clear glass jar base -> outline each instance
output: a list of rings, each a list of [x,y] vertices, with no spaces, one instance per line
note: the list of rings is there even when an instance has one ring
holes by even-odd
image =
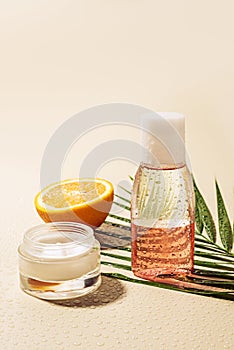
[[[80,278],[75,279],[71,280],[58,282],[54,282],[42,281],[23,276],[24,275],[20,274],[20,286],[23,291],[28,294],[35,297],[46,300],[63,300],[74,299],[88,294],[93,292],[98,289],[101,283],[101,275],[98,271],[98,274],[89,274]]]

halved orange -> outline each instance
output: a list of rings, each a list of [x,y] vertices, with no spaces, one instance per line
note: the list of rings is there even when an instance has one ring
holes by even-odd
[[[37,211],[41,218],[46,222],[70,221],[83,223],[93,227],[98,227],[104,222],[110,210],[113,201],[114,193],[113,185],[109,181],[98,178],[80,178],[76,179],[71,179],[51,184],[45,188],[36,195],[34,203]]]

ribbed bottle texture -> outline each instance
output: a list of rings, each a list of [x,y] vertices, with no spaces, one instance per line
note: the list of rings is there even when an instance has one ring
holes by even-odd
[[[155,280],[161,275],[185,275],[191,273],[193,269],[194,243],[194,202],[193,187],[191,175],[185,164],[157,168],[146,164],[142,163],[139,168],[136,174],[133,189],[131,214],[132,232],[132,270],[135,275],[144,279]]]

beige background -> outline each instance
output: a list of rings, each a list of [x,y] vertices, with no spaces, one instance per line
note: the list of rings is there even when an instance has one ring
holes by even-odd
[[[138,104],[160,111],[177,111],[187,115],[187,145],[196,178],[214,214],[215,208],[214,176],[218,178],[230,215],[233,220],[233,181],[234,69],[233,20],[234,4],[232,0],[162,0],[96,0],[2,1],[0,3],[0,40],[1,46],[0,61],[1,169],[1,220],[2,226],[0,264],[1,281],[0,334],[4,349],[95,349],[99,348],[134,349],[204,349],[232,349],[234,344],[233,325],[233,303],[121,283],[119,289],[124,288],[125,294],[113,303],[108,289],[103,291],[107,299],[106,305],[96,306],[88,303],[73,308],[56,306],[31,298],[18,289],[16,250],[25,229],[32,225],[40,222],[34,211],[32,201],[40,186],[40,163],[46,144],[57,127],[72,115],[93,105],[114,102],[125,102]],[[75,158],[75,147],[65,170],[67,176],[77,169],[69,168]],[[107,131],[101,130],[96,135],[96,141],[105,139]],[[85,143],[91,147],[94,139],[91,134]],[[135,137],[134,132],[128,133],[124,131],[131,138]]]

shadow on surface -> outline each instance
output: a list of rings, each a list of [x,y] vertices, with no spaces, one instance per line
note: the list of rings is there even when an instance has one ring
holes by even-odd
[[[101,249],[110,249],[129,246],[131,243],[131,234],[130,227],[122,225],[116,224],[112,224],[104,222],[100,227],[98,227],[95,231],[95,237],[99,242],[101,246]]]
[[[74,299],[68,300],[52,301],[51,303],[62,306],[67,307],[71,307],[75,308],[86,307],[95,306],[93,307],[103,306],[107,304],[112,303],[123,298],[126,293],[125,287],[123,285],[119,280],[102,276],[102,282],[100,287],[94,292],[90,294]]]

